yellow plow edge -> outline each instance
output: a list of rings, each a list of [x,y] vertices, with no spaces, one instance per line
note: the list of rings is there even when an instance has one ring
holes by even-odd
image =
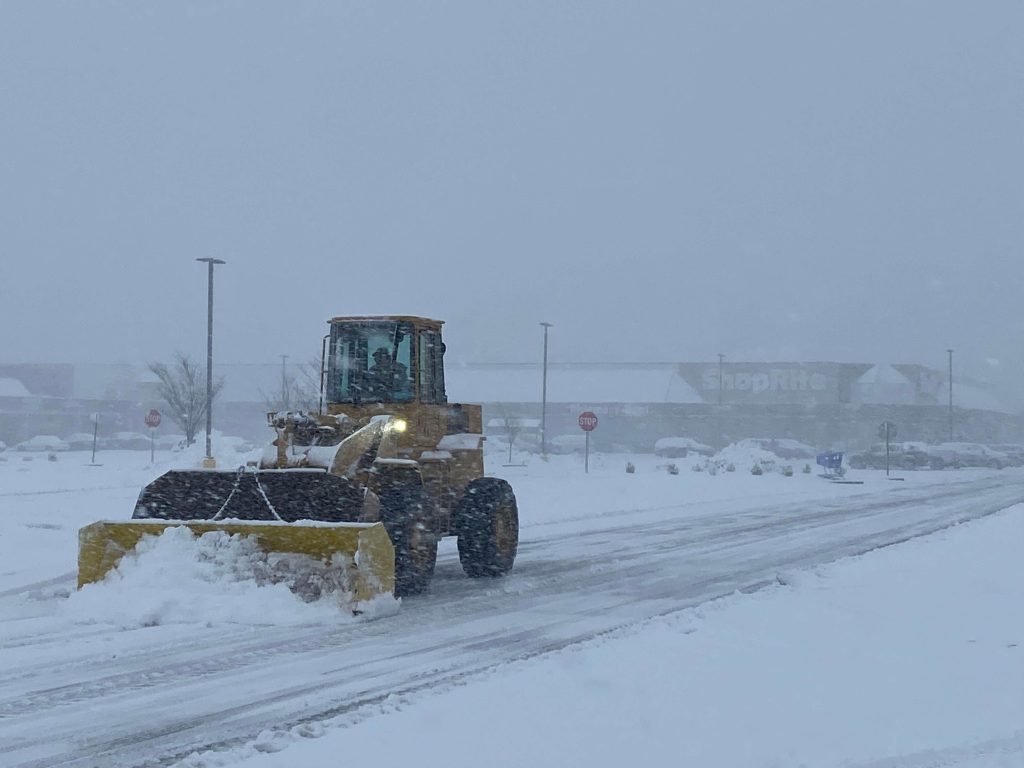
[[[395,592],[395,566],[394,549],[382,523],[317,523],[309,525],[298,523],[228,521],[197,521],[136,520],[129,522],[96,522],[79,530],[78,587],[102,580],[110,570],[115,569],[123,556],[134,549],[144,535],[158,535],[168,527],[187,527],[197,536],[214,531],[253,536],[262,551],[303,554],[329,563],[336,554],[347,556],[349,581],[356,601],[363,602],[381,594]]]

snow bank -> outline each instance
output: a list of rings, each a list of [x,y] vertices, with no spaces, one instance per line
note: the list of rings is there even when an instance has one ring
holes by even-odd
[[[252,537],[213,532],[196,537],[187,527],[167,528],[160,536],[144,536],[134,553],[127,555],[102,583],[92,584],[71,595],[65,608],[69,618],[79,623],[109,623],[128,628],[179,623],[281,625],[340,622],[351,618],[352,597],[343,581],[345,562],[335,562],[330,568],[305,555],[262,552]],[[365,607],[362,615],[370,617],[396,611],[399,603],[388,595]]]
[[[218,468],[229,469],[243,466],[249,461],[258,461],[263,453],[264,445],[254,446],[240,438],[222,435],[215,431],[211,436],[211,452],[217,463]],[[192,445],[173,452],[171,462],[174,468],[196,468],[201,467],[206,454],[205,443],[205,435],[199,434]]]

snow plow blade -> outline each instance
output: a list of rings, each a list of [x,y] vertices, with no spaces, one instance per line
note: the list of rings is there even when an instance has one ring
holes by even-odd
[[[96,522],[79,530],[78,587],[101,580],[147,535],[159,535],[166,528],[178,526],[188,527],[196,536],[215,531],[254,537],[260,549],[270,553],[291,553],[309,556],[327,563],[342,563],[348,574],[345,582],[358,604],[385,593],[393,593],[395,585],[395,559],[393,546],[382,523],[317,523],[300,524],[272,521],[182,521],[153,519],[124,522]],[[340,561],[334,559],[338,555],[343,556]]]
[[[132,516],[134,520],[155,519],[177,521],[216,521],[227,520],[295,522],[300,521],[358,522],[362,510],[363,494],[353,481],[316,469],[298,469],[251,471],[241,468],[233,471],[211,470],[170,470],[146,486],[141,492]]]

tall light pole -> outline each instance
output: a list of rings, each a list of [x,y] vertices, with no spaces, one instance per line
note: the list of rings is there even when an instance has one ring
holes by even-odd
[[[719,375],[718,378],[719,382],[718,391],[718,405],[721,406],[723,401],[723,362],[725,355],[721,353],[718,353],[719,362],[718,371]]]
[[[949,441],[953,443],[954,437],[953,404],[953,349],[947,349],[948,355],[948,377],[949,381],[948,400],[949,436]]]
[[[195,259],[208,264],[208,317],[207,362],[206,405],[206,457],[203,462],[206,467],[214,467],[214,462],[211,451],[212,411],[212,376],[213,354],[213,282],[214,266],[218,264],[226,264],[223,260],[207,257]]]
[[[281,396],[282,408],[285,410],[291,410],[291,394],[287,382],[287,373],[286,362],[289,355],[281,354]]]
[[[540,323],[544,330],[543,364],[542,385],[542,407],[541,430],[541,450],[542,456],[546,457],[546,387],[547,371],[548,349],[548,330],[553,324],[546,322]]]

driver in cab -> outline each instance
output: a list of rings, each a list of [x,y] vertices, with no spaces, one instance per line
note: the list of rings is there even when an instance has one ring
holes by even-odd
[[[407,394],[409,390],[408,372],[405,365],[392,359],[391,355],[385,347],[378,347],[372,355],[373,363],[369,369],[370,379],[370,388],[373,396],[384,402],[396,399],[395,394]]]

